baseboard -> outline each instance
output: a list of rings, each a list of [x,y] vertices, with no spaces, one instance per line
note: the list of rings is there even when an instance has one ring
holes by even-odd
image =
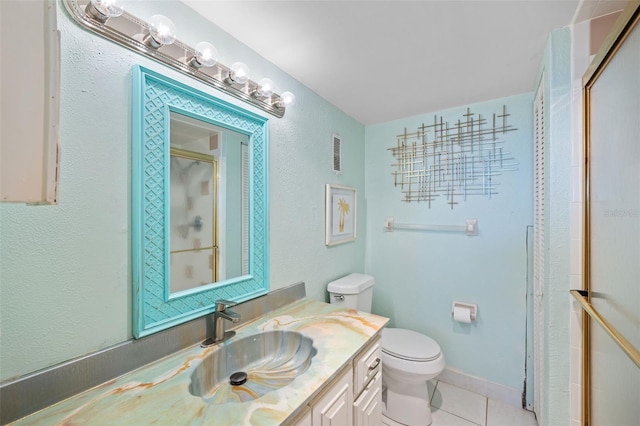
[[[459,370],[447,367],[437,378],[437,380],[468,390],[486,397],[504,402],[515,407],[522,408],[522,394],[519,390],[486,380],[482,378],[469,375]]]

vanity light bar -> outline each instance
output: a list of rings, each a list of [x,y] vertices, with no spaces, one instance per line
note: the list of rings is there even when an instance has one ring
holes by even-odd
[[[102,13],[103,9],[95,7],[94,3],[105,3],[105,0],[61,0],[67,10],[76,22],[85,29],[153,59],[169,67],[250,104],[279,118],[283,117],[287,106],[292,106],[296,98],[291,92],[273,93],[273,81],[264,78],[258,83],[248,79],[248,68],[242,68],[243,63],[234,63],[230,68],[207,57],[209,63],[214,62],[210,67],[202,59],[201,42],[195,49],[177,39],[167,44],[157,43],[149,40],[149,24],[124,10],[118,15],[107,16]],[[264,87],[265,79],[270,83],[271,87]],[[217,51],[210,54],[217,55]]]

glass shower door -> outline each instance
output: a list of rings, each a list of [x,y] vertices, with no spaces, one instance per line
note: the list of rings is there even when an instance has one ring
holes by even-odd
[[[636,5],[622,13],[628,20],[617,24],[618,37],[612,37],[608,52],[599,54],[600,62],[585,76],[587,155],[585,261],[586,292],[574,293],[590,316],[585,323],[584,350],[586,355],[584,368],[583,383],[587,392],[583,401],[586,406],[583,417],[584,424],[603,425],[637,425],[640,418],[640,346],[640,71],[640,8]]]

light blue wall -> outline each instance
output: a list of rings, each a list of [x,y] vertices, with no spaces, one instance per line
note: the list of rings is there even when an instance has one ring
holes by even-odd
[[[411,128],[432,118],[432,113],[364,127],[215,26],[207,22],[179,2],[132,2],[132,12],[145,20],[154,13],[165,13],[175,21],[180,39],[192,45],[205,38],[215,43],[225,65],[241,59],[250,66],[256,79],[268,75],[284,90],[293,90],[299,101],[281,120],[270,116],[270,215],[271,289],[276,289],[304,279],[310,297],[326,301],[325,283],[350,272],[363,270],[377,277],[373,311],[393,317],[392,324],[424,332],[438,340],[446,354],[448,366],[520,390],[524,374],[526,264],[525,245],[526,225],[531,224],[531,95],[527,94],[471,106],[475,112],[490,114],[506,103],[517,132],[510,135],[511,148],[520,163],[519,170],[503,176],[499,195],[490,200],[475,197],[451,210],[440,202],[429,209],[423,204],[402,204],[398,190],[392,186],[390,147],[404,127]],[[238,101],[78,28],[61,9],[57,15],[62,36],[61,179],[59,205],[35,207],[0,203],[0,380],[25,374],[131,338],[130,187],[131,66],[138,63],[238,105]],[[569,144],[561,143],[571,126],[564,97],[568,92],[568,79],[559,74],[547,88],[551,106],[551,179],[557,192],[550,196],[552,240],[547,293],[547,404],[549,424],[568,424],[568,391],[568,238]],[[328,249],[324,244],[324,183],[334,183],[358,187],[358,240]],[[411,232],[384,233],[382,220],[391,214],[400,222],[456,224],[471,216],[479,220],[480,236]],[[544,64],[554,75],[565,71],[568,34],[563,30],[552,35]],[[479,303],[479,322],[470,326],[452,323],[450,311],[452,299]],[[331,133],[343,136],[343,175],[331,173]],[[457,118],[463,110],[459,108],[436,113]],[[44,350],[33,350],[35,339]]]
[[[396,145],[396,135],[413,131],[422,123],[432,122],[434,114],[442,115],[445,121],[454,122],[466,112],[466,106],[407,118],[367,127],[365,155],[367,218],[366,272],[376,277],[373,312],[392,317],[391,325],[423,332],[438,341],[444,352],[447,366],[521,391],[524,377],[527,255],[526,250],[526,227],[532,223],[532,94],[522,94],[512,97],[471,105],[471,111],[490,118],[493,112],[500,112],[504,103],[511,115],[508,120],[518,131],[506,134],[506,150],[511,151],[519,164],[517,171],[499,175],[499,194],[490,199],[476,196],[455,206],[452,211],[444,199],[434,201],[430,210],[427,203],[402,203],[400,189],[395,187],[391,165],[394,159],[387,149]],[[383,231],[383,223],[385,216],[393,216],[396,222],[421,224],[462,225],[466,218],[478,218],[479,236],[469,237],[462,233],[444,233],[424,231]],[[478,303],[479,312],[478,321],[469,325],[452,321],[451,310],[453,300]]]
[[[131,68],[137,63],[236,104],[236,100],[79,28],[62,9],[58,9],[58,22],[61,33],[62,63],[60,136],[62,148],[59,201],[57,206],[34,206],[0,204],[1,255],[0,260],[0,320],[2,327],[0,346],[0,381],[21,375],[130,339],[132,334],[130,239],[131,128]],[[171,1],[125,2],[128,10],[145,20],[155,13],[166,14],[176,23],[179,38],[192,46],[202,40],[211,40],[220,51],[222,63],[229,64],[241,60],[249,65],[255,80],[268,75],[281,89],[296,93],[299,102],[281,119],[269,116],[270,140],[270,212],[271,290],[306,280],[308,296],[325,301],[325,284],[338,276],[364,268],[364,209],[359,212],[359,239],[355,242],[328,249],[324,244],[324,183],[338,183],[359,188],[359,201],[364,204],[364,127],[360,124],[179,2]],[[343,136],[343,174],[338,178],[331,171],[331,135],[336,132]]]

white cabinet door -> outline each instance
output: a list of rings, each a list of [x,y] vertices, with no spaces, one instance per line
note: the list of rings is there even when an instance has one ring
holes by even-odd
[[[381,369],[381,345],[380,338],[378,338],[360,355],[354,360],[354,367],[355,371],[354,380],[354,396],[358,396],[369,382],[370,382]]]
[[[375,377],[368,385],[354,404],[355,426],[377,426],[381,424],[382,420],[382,373],[378,372]]]
[[[307,409],[309,410],[295,423],[295,426],[312,426],[312,413],[311,409]]]
[[[353,371],[350,367],[341,377],[338,381],[334,383],[324,396],[317,401],[312,408],[313,426],[344,426],[353,424]]]

